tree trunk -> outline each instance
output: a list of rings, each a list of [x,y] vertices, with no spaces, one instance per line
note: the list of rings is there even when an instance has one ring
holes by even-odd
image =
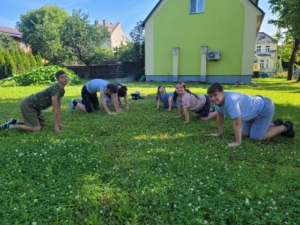
[[[294,71],[294,66],[296,58],[297,53],[299,49],[300,39],[295,39],[294,46],[289,62],[288,71],[288,75],[287,80],[292,80]]]
[[[86,63],[85,77],[85,79],[89,79],[90,75],[90,63]]]

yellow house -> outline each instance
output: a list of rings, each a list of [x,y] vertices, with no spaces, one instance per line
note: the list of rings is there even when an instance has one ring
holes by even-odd
[[[272,42],[272,37],[267,34],[263,32],[259,32],[256,39],[255,46],[255,59],[256,63],[260,63],[260,72],[264,72],[269,73],[267,72],[272,72],[276,69],[277,49],[278,45],[277,44]]]
[[[217,82],[226,83],[234,83],[239,82],[250,83],[253,75],[253,47],[262,22],[264,17],[264,13],[258,6],[258,0],[160,0],[153,9],[144,21],[142,25],[145,29],[145,72],[146,80],[174,82],[183,81],[195,81],[207,83]]]
[[[106,27],[110,33],[111,35],[110,39],[104,44],[108,46],[110,46],[109,45],[114,48],[115,47],[119,47],[121,44],[125,45],[130,42],[129,39],[126,38],[126,35],[121,26],[121,24],[120,22],[116,23],[115,24],[111,23],[108,24],[107,20],[103,20],[103,25],[104,29]]]

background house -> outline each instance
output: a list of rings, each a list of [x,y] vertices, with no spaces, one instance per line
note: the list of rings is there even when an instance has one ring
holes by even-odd
[[[111,35],[110,40],[109,40],[104,44],[108,46],[109,45],[114,48],[115,47],[119,47],[122,42],[124,46],[125,45],[130,42],[129,39],[126,38],[126,34],[125,33],[121,27],[121,23],[114,23],[116,24],[110,23],[108,24],[107,20],[103,20],[103,27],[107,27],[107,28]]]
[[[12,28],[11,28],[0,26],[0,32],[3,33],[4,33],[12,37],[15,41],[19,43],[20,50],[21,49],[22,49],[26,52],[31,51],[30,45],[27,44],[22,41],[22,34],[19,30]]]
[[[160,0],[142,24],[145,28],[145,70],[146,80],[175,82],[182,81],[197,81],[210,83],[217,81],[223,83],[230,83],[241,82],[250,83],[252,78],[253,54],[253,47],[265,13],[257,6],[258,0],[254,1],[248,0],[224,0],[220,1],[212,0]]]
[[[255,46],[255,60],[260,63],[260,71],[263,72],[271,72],[275,70],[276,69],[277,49],[278,45],[277,44],[272,42],[272,37],[267,34],[263,32],[259,32],[256,39]]]

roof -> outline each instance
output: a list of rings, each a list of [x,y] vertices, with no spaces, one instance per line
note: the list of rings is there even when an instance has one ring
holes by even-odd
[[[22,34],[19,30],[12,28],[11,28],[0,26],[0,32],[5,33],[10,36],[12,37],[21,38],[22,38]]]
[[[113,24],[111,23],[106,26],[109,32],[112,33],[120,23]]]
[[[163,0],[159,0],[159,1],[152,10],[146,18],[141,25],[143,27],[145,27],[145,24],[146,22],[152,14]],[[249,0],[252,4],[253,5],[261,12],[263,16],[265,15],[264,11],[259,7],[258,8],[258,4],[259,0]],[[256,2],[253,2],[254,1]]]
[[[255,43],[258,44],[272,43],[272,40],[273,38],[264,32],[259,32],[257,36],[256,41]]]

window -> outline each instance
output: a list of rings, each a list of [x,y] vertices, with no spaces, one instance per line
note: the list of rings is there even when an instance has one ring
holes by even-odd
[[[195,13],[204,12],[204,0],[190,0],[190,13]]]
[[[260,68],[262,68],[263,70],[264,66],[264,60],[260,60]]]
[[[265,48],[265,52],[270,52],[270,46],[266,46]]]
[[[266,68],[269,68],[269,60],[266,60]]]
[[[256,51],[256,53],[260,53],[261,51],[261,46],[257,46]]]
[[[22,49],[25,50],[27,49],[27,47],[25,43],[23,41],[22,44]]]

